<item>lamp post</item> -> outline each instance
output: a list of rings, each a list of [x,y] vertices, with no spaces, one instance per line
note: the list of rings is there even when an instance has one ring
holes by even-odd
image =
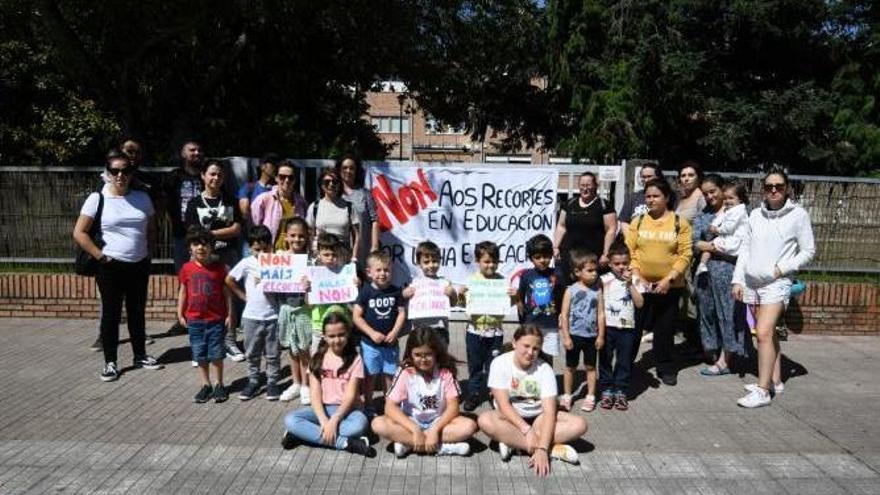
[[[399,104],[399,121],[398,126],[399,136],[399,140],[398,144],[399,148],[399,160],[402,161],[403,159],[403,117],[404,103],[407,97],[402,93],[397,96]]]

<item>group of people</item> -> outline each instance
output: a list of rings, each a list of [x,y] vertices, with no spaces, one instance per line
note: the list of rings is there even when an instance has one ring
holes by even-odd
[[[627,410],[632,366],[644,331],[653,333],[653,352],[658,378],[668,386],[678,381],[673,337],[688,317],[698,322],[703,348],[713,359],[700,373],[712,377],[729,373],[732,358],[746,354],[745,307],[755,312],[760,379],[738,403],[746,408],[765,405],[782,390],[775,325],[789,297],[793,274],[810,260],[815,250],[808,214],[788,198],[789,180],[783,171],[772,171],[764,177],[764,200],[746,216],[744,186],[712,174],[704,177],[697,163],[687,162],[680,169],[677,195],[656,164],[641,167],[644,188],[627,200],[618,218],[613,206],[598,196],[598,179],[589,172],[579,178],[579,194],[562,207],[554,239],[535,234],[525,245],[532,268],[520,271],[508,293],[521,322],[505,349],[502,315],[470,314],[465,333],[468,379],[465,392],[459,389],[447,318],[412,319],[407,316],[407,301],[437,283],[454,304],[468,297],[467,285],[456,287],[443,277],[440,247],[426,240],[415,251],[420,272],[406,288],[392,285],[391,257],[379,247],[375,205],[362,185],[363,170],[358,159],[349,156],[319,174],[320,198],[309,206],[299,192],[296,166],[270,155],[262,159],[257,180],[242,185],[235,199],[224,188],[224,170],[220,161],[203,159],[198,142],[186,141],[180,151],[182,165],[160,186],[138,172],[138,158],[129,141],[108,154],[102,187],[86,199],[74,229],[76,244],[100,262],[96,278],[102,302],[99,343],[105,357],[100,379],[110,381],[118,379],[117,351],[122,303],[126,308],[135,368],[158,369],[162,365],[146,352],[144,311],[157,211],[168,215],[172,226],[175,266],[179,275],[178,324],[187,331],[200,383],[194,402],[227,401],[222,359],[248,360],[248,382],[237,397],[247,401],[262,394],[261,368],[265,360],[265,392],[267,400],[300,400],[300,408],[285,416],[284,448],[299,444],[322,445],[370,456],[376,453],[364,435],[368,428],[393,442],[396,456],[410,452],[467,455],[468,440],[479,428],[496,442],[505,461],[517,450],[525,452],[536,474],[547,475],[551,458],[577,463],[577,452],[568,444],[588,431],[585,417],[572,414],[576,370],[582,361],[586,369],[586,392],[580,410],[607,409]],[[353,304],[335,305],[309,302],[309,279],[301,280],[304,293],[276,294],[262,292],[257,255],[271,252],[307,254],[311,263],[338,272],[349,262],[358,265],[359,296]],[[488,240],[476,245],[474,279],[498,279],[499,247]],[[551,363],[564,352],[563,393],[559,395]],[[292,383],[283,391],[280,386],[281,355],[288,354]],[[458,410],[475,411],[489,390],[493,408],[473,419]],[[246,351],[239,350],[235,329],[241,324]],[[410,332],[401,357],[398,340],[405,330]],[[381,412],[373,396],[385,393]]]

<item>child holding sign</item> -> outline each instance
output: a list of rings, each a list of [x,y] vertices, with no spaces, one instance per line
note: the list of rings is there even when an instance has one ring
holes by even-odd
[[[267,227],[260,225],[249,228],[247,239],[251,255],[244,258],[237,263],[226,277],[225,284],[238,298],[245,302],[241,323],[244,330],[245,352],[248,363],[248,383],[238,396],[240,400],[246,401],[258,396],[260,389],[260,368],[261,360],[265,355],[267,380],[266,399],[272,401],[278,400],[280,396],[280,389],[278,385],[279,371],[278,318],[278,304],[274,295],[264,293],[260,285],[260,266],[257,257],[262,253],[272,253],[272,234]],[[244,291],[237,281],[244,279]]]
[[[403,290],[403,297],[410,300],[409,316],[413,326],[425,326],[434,330],[443,344],[448,347],[449,341],[448,321],[449,317],[449,307],[456,293],[450,281],[438,275],[441,262],[441,253],[439,247],[431,241],[423,241],[416,247],[416,260],[422,272],[422,277],[415,278],[409,286]],[[418,316],[422,314],[427,316]]]
[[[336,302],[324,303],[318,303],[312,291],[315,280],[306,279],[307,296],[312,322],[313,333],[311,347],[311,354],[314,355],[323,337],[322,329],[324,320],[329,312],[341,312],[344,318],[350,322],[352,318],[351,311],[347,304],[342,305]],[[341,254],[344,249],[341,238],[333,234],[323,233],[318,236],[317,243],[317,252],[316,265],[325,267],[332,272],[340,272],[344,268],[339,262]],[[356,284],[360,282],[352,271],[352,276]]]
[[[391,257],[386,251],[374,251],[367,257],[367,272],[370,282],[362,287],[353,308],[353,321],[355,326],[363,335],[361,339],[361,353],[366,373],[363,390],[365,400],[368,409],[372,400],[376,377],[385,376],[383,391],[387,390],[396,371],[399,359],[398,336],[406,320],[406,311],[400,288],[391,284]]]
[[[498,245],[489,241],[484,241],[477,244],[474,251],[479,270],[472,275],[468,286],[464,289],[467,302],[467,308],[470,320],[466,327],[466,349],[469,378],[467,384],[467,395],[463,403],[463,409],[469,412],[474,411],[482,401],[485,381],[492,359],[500,354],[503,341],[503,320],[511,304],[511,297],[516,293],[514,289],[508,288],[504,277],[497,272],[500,255]],[[507,291],[500,294],[506,295],[506,300],[501,300],[496,309],[489,309],[484,303],[476,307],[477,299],[498,296],[499,290]]]
[[[308,386],[308,372],[310,361],[310,350],[312,342],[312,322],[306,302],[305,292],[284,294],[279,311],[279,340],[282,347],[288,349],[288,356],[290,364],[292,384],[281,394],[280,401],[290,401],[299,396],[302,404],[307,405],[310,400],[310,392]],[[295,216],[287,224],[284,231],[285,250],[280,252],[290,254],[309,254],[307,249],[310,245],[308,224],[301,218]]]

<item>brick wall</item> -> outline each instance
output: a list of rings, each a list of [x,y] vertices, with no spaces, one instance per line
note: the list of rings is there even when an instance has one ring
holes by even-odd
[[[858,335],[880,335],[880,292],[877,285],[821,282],[809,282],[805,293],[791,303],[786,314],[786,322],[792,332],[808,334]],[[22,317],[97,318],[97,302],[94,279],[68,274],[27,274],[5,273],[0,275],[0,317]],[[147,316],[148,320],[174,320],[178,284],[175,276],[167,275],[155,275],[150,277]]]

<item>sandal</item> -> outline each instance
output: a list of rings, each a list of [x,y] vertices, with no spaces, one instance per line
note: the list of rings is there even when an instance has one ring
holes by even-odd
[[[726,368],[720,368],[715,365],[705,366],[700,370],[700,374],[704,376],[718,376],[727,375],[731,373],[729,368],[725,367]]]
[[[608,410],[612,409],[614,407],[615,399],[614,395],[608,394],[603,394],[599,403],[599,407]]]
[[[620,393],[616,397],[614,406],[616,410],[620,411],[624,411],[628,410],[628,402],[625,394]]]
[[[584,400],[580,409],[585,412],[591,412],[595,409],[596,405],[595,395],[587,395]]]
[[[560,399],[559,404],[560,408],[565,410],[566,411],[570,411],[572,406],[572,399],[571,395],[565,394],[560,397]]]

